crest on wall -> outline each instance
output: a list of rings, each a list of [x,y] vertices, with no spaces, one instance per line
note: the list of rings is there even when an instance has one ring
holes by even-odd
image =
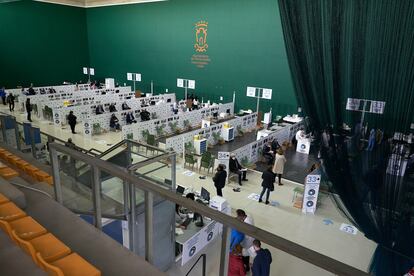
[[[204,21],[200,21],[195,24],[196,35],[195,33],[196,41],[196,42],[194,45],[196,52],[203,53],[207,51],[208,46],[207,42],[208,22]]]

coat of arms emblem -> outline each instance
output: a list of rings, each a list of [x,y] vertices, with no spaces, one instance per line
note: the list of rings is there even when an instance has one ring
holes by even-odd
[[[195,24],[196,34],[196,42],[194,45],[194,47],[197,53],[198,52],[202,53],[206,52],[208,47],[207,40],[208,22],[204,21],[200,21]]]

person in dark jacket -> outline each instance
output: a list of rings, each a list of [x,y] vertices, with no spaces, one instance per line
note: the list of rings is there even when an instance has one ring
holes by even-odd
[[[219,164],[217,168],[217,171],[213,178],[214,185],[216,188],[218,197],[219,196],[223,196],[222,193],[222,189],[224,188],[227,176],[227,172],[224,169],[224,165],[220,164]]]
[[[267,249],[262,249],[261,246],[261,242],[258,240],[254,240],[253,243],[254,250],[256,251],[256,256],[253,262],[252,269],[252,275],[255,276],[270,276],[270,265],[272,262],[272,257],[270,251]]]
[[[6,94],[5,87],[2,87],[0,90],[0,96],[2,100],[3,105],[6,105]]]
[[[11,113],[12,112],[14,111],[15,102],[14,104],[15,98],[15,97],[11,92],[7,97],[7,101],[9,105],[9,109]]]
[[[115,104],[112,103],[109,107],[109,112],[117,112],[117,110]]]
[[[72,112],[71,110],[68,116],[68,123],[70,126],[71,130],[73,134],[76,134],[75,129],[75,128],[77,121],[76,122],[77,118],[73,113],[73,110]]]
[[[97,115],[102,114],[105,112],[103,107],[100,103],[99,106],[98,104],[95,111]]]
[[[25,106],[27,113],[27,120],[30,122],[32,122],[31,118],[31,114],[32,108],[30,101],[30,98],[27,98],[25,105]]]
[[[138,121],[136,121],[134,116],[132,112],[128,112],[130,113],[127,113],[126,118],[126,123],[129,124],[135,123]]]
[[[263,150],[263,156],[267,162],[268,165],[273,164],[274,158],[274,151],[272,149],[272,142],[268,141],[267,144],[264,145]]]
[[[267,191],[266,196],[266,204],[269,204],[269,200],[270,192],[274,190],[274,183],[276,178],[276,174],[274,174],[272,170],[272,166],[269,166],[267,170],[263,172],[262,177],[263,181],[262,182],[262,187],[263,187],[262,191],[260,195],[259,202],[262,202],[262,198],[265,192]]]
[[[242,180],[245,181],[247,181],[246,176],[246,169],[241,166],[241,165],[234,154],[231,154],[231,157],[229,161],[229,167],[230,171],[236,174],[238,174],[238,177],[239,185],[242,186]]]
[[[116,116],[115,114],[112,114],[110,121],[110,127],[111,129],[120,130],[120,127],[119,120]]]

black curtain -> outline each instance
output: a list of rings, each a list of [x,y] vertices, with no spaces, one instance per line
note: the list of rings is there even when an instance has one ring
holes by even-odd
[[[337,206],[344,206],[352,221],[369,238],[379,244],[373,259],[371,270],[375,275],[403,275],[413,263],[414,253],[414,198],[413,147],[408,136],[394,135],[396,131],[409,134],[411,124],[414,120],[414,0],[391,1],[387,0],[278,0],[289,64],[297,98],[304,111],[312,120],[314,129],[321,134],[321,156],[323,168],[331,183],[332,192],[338,194],[342,203]],[[361,125],[361,113],[345,110],[347,98],[386,101],[384,115],[367,113]],[[343,123],[347,124],[353,129],[343,128]]]

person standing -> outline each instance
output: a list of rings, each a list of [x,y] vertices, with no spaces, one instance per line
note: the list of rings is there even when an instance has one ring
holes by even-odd
[[[243,262],[246,272],[250,271],[250,266],[249,261],[250,257],[249,256],[249,250],[253,245],[253,240],[255,239],[249,236],[245,235],[244,238],[240,244],[243,248],[242,253],[242,258]],[[235,217],[240,221],[254,226],[254,222],[252,217],[247,215],[245,211],[241,209],[237,209],[236,212],[237,216]]]
[[[75,129],[75,127],[77,123],[77,117],[73,114],[73,110],[72,112],[71,110],[68,116],[68,122],[70,126],[72,134],[76,134]]]
[[[0,96],[2,100],[3,105],[6,105],[6,94],[5,87],[2,87],[0,90]]]
[[[217,195],[222,197],[222,189],[224,188],[227,176],[227,172],[224,170],[224,166],[225,165],[219,164],[217,168],[217,171],[213,178],[214,186],[215,186],[217,191]]]
[[[253,247],[256,253],[256,256],[253,262],[252,269],[252,275],[255,276],[270,276],[270,265],[272,262],[272,257],[270,251],[267,249],[262,249],[261,246],[261,242],[258,240],[254,240],[253,243]]]
[[[267,191],[266,195],[266,199],[265,204],[269,204],[269,200],[270,192],[273,191],[274,191],[274,184],[276,176],[273,172],[272,170],[272,166],[269,166],[267,170],[263,172],[262,177],[263,181],[262,182],[262,187],[263,187],[262,191],[260,195],[259,202],[262,202],[262,198],[265,192]]]
[[[376,137],[376,131],[373,127],[373,129],[371,129],[368,142],[368,146],[366,150],[368,151],[372,151],[375,145]]]
[[[246,178],[246,174],[247,170],[241,166],[234,153],[233,155],[233,152],[229,161],[229,167],[230,171],[238,175],[238,177],[239,185],[242,186],[242,180],[244,181],[248,181]]]
[[[15,99],[15,96],[11,93],[10,93],[7,98],[7,101],[9,105],[9,109],[11,113],[12,112],[14,111],[15,101],[14,103]]]
[[[236,245],[230,253],[229,258],[228,276],[245,276],[246,272],[243,263],[241,254],[242,250],[242,248],[240,245]]]
[[[275,161],[273,167],[273,173],[277,175],[278,177],[278,185],[280,186],[284,185],[281,183],[281,179],[284,169],[284,168],[286,161],[286,157],[285,159],[284,153],[282,149],[278,149],[276,154],[275,157]]]
[[[32,122],[31,117],[32,107],[30,102],[30,98],[27,98],[26,101],[25,106],[27,113],[27,120],[30,122]]]

